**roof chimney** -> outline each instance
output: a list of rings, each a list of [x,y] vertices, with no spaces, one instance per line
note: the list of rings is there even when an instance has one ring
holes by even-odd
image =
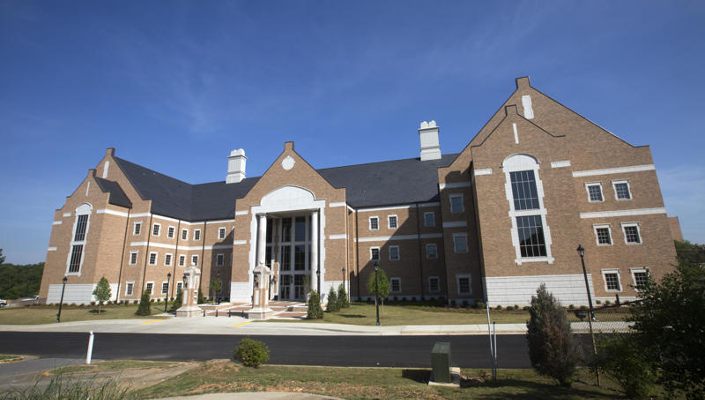
[[[244,149],[236,149],[231,151],[230,155],[228,157],[228,170],[226,178],[226,184],[237,183],[241,182],[246,176],[245,172],[246,168],[246,158]]]
[[[422,121],[418,130],[420,141],[420,157],[421,161],[441,159],[441,152],[439,142],[439,128],[434,120],[428,122]]]

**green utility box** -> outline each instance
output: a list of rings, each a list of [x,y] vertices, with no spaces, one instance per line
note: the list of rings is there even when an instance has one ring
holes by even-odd
[[[440,383],[452,383],[450,370],[451,368],[451,346],[449,342],[436,342],[433,347],[432,352],[432,366],[433,376],[432,381]]]

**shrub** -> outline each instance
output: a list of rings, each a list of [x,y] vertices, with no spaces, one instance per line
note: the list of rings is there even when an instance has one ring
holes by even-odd
[[[622,334],[616,333],[613,338],[601,337],[598,341],[598,355],[594,362],[595,366],[615,379],[629,398],[646,398],[650,396],[656,376],[654,364],[638,343],[634,334]]]
[[[337,297],[336,290],[331,286],[328,294],[327,311],[330,312],[335,312],[339,311],[339,305]]]
[[[307,319],[319,319],[323,318],[323,311],[320,304],[320,296],[317,291],[313,290],[310,293],[309,297],[307,315]]]
[[[343,284],[340,284],[338,288],[338,294],[337,292],[339,307],[340,309],[345,308],[349,308],[350,306],[347,293]]]
[[[572,310],[576,307],[572,304],[570,304],[568,307],[569,310]]]
[[[610,300],[606,300],[605,303],[605,305],[610,305],[611,303],[611,301]]]
[[[141,316],[146,316],[151,314],[150,305],[150,297],[149,292],[145,290],[142,295],[139,305],[139,306],[135,314]]]
[[[501,310],[504,308],[500,305],[497,305],[496,308],[496,310]]]
[[[178,288],[176,298],[173,302],[172,305],[172,310],[175,310],[181,307],[183,302],[183,290],[180,288]]]
[[[601,300],[597,300],[594,302],[598,305],[600,305],[602,303]]]
[[[567,387],[571,386],[579,357],[578,348],[574,342],[566,312],[555,298],[546,289],[542,283],[537,290],[537,295],[531,298],[530,319],[527,323],[527,336],[530,360],[533,367],[539,374],[553,378],[562,386]]]
[[[234,359],[241,362],[244,366],[256,368],[268,361],[270,352],[268,348],[264,342],[251,339],[248,337],[242,339],[233,354]]]
[[[485,303],[481,301],[477,301],[475,304],[477,308],[481,309],[485,309],[486,307],[486,303]]]
[[[199,286],[197,297],[197,302],[198,304],[202,304],[205,303],[205,300],[203,296],[201,288]]]

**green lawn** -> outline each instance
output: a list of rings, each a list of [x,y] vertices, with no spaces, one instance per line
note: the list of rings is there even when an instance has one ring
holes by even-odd
[[[154,319],[154,315],[145,317],[135,316],[138,305],[117,305],[103,306],[103,312],[97,314],[98,306],[81,307],[64,305],[62,309],[61,318],[61,322],[92,320],[119,319],[142,318],[149,318]],[[17,308],[4,308],[0,310],[0,325],[30,325],[55,323],[58,310],[58,306],[28,306]],[[159,304],[153,303],[151,308],[152,314],[159,314],[164,312],[164,303]]]

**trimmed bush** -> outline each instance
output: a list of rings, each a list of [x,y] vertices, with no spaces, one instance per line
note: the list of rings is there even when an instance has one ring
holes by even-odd
[[[247,337],[241,340],[237,348],[233,353],[233,357],[236,361],[240,361],[244,366],[256,368],[268,361],[270,352],[268,348],[264,342],[251,339]]]
[[[482,302],[483,301],[478,301],[474,303],[478,309],[485,309],[486,307],[486,303]]]
[[[308,307],[307,314],[307,319],[319,319],[323,318],[323,311],[321,307],[320,300],[320,296],[316,290],[312,290],[309,295]]]
[[[150,303],[150,297],[149,292],[145,290],[142,295],[139,305],[139,306],[135,314],[141,316],[146,316],[151,314]]]
[[[339,306],[340,309],[345,308],[349,308],[350,306],[347,293],[343,284],[340,284],[338,288],[338,292],[337,294]]]
[[[337,295],[335,290],[331,285],[331,287],[328,294],[327,312],[336,312],[340,310]]]

